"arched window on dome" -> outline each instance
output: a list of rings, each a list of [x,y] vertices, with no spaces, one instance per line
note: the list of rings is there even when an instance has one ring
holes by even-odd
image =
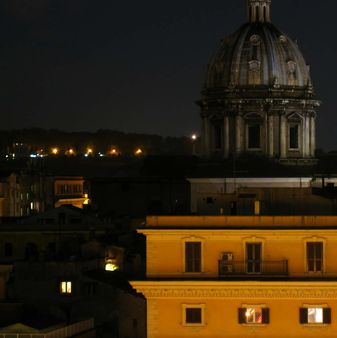
[[[253,60],[249,62],[249,67],[248,81],[249,85],[257,85],[261,84],[261,73],[260,68],[261,70],[261,65],[260,61],[256,60]]]
[[[295,62],[291,60],[287,62],[288,74],[288,85],[293,86],[295,86],[297,83],[297,67],[296,62]]]

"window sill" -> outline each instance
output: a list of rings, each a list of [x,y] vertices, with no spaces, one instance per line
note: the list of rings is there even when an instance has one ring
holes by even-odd
[[[267,324],[251,323],[247,323],[245,324],[240,324],[241,326],[246,327],[252,327],[256,328],[261,327],[266,327],[269,325]]]

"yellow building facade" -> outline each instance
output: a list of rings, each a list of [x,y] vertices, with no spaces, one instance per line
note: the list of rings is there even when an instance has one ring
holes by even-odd
[[[145,280],[131,282],[132,286],[147,299],[147,338],[196,337],[241,337],[330,337],[337,337],[337,217],[328,217],[282,216],[278,217],[260,216],[239,217],[235,216],[182,216],[180,217],[148,217],[145,226],[137,231],[146,236],[147,253],[146,260],[147,271]]]

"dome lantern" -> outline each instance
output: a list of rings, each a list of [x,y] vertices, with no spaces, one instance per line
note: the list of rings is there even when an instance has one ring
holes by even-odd
[[[247,0],[248,13],[248,17],[250,22],[270,22],[270,14],[271,0]]]

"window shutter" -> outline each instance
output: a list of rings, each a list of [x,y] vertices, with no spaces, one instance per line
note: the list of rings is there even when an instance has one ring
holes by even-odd
[[[308,309],[306,308],[300,308],[300,324],[307,324],[308,322]]]
[[[324,308],[323,311],[323,323],[326,324],[331,324],[331,308]]]
[[[247,309],[245,308],[239,308],[238,311],[238,318],[239,324],[245,324],[246,322],[246,313]]]
[[[186,242],[185,245],[185,271],[188,272],[201,272],[201,242]]]
[[[265,324],[269,324],[270,322],[270,309],[268,308],[263,308],[262,311],[262,323]]]

